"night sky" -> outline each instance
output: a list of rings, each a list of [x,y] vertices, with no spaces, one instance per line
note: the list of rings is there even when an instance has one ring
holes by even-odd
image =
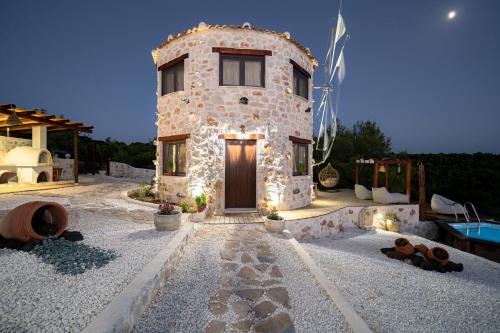
[[[93,138],[102,139],[108,137],[127,142],[149,140],[155,136],[156,71],[150,52],[167,37],[197,25],[201,21],[211,24],[241,24],[247,21],[253,25],[279,31],[289,31],[293,37],[312,50],[313,55],[322,63],[326,52],[329,29],[338,10],[338,1],[197,1],[29,1],[18,0],[0,2],[2,22],[0,29],[0,103],[13,103],[23,107],[42,107],[52,114],[61,115],[96,126]],[[376,0],[344,0],[344,16],[351,38],[346,50],[347,75],[342,88],[339,117],[344,124],[350,126],[357,120],[375,120],[392,139],[394,151],[423,152],[500,152],[500,0],[453,1],[449,0]],[[315,84],[322,84],[321,71],[316,71]],[[447,13],[456,10],[456,18],[448,21]]]

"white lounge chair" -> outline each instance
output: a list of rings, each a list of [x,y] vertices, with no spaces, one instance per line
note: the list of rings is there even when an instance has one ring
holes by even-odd
[[[405,203],[409,203],[409,196],[405,194],[397,193],[390,193],[385,187],[381,187],[379,188],[372,188],[372,191],[373,201],[377,203],[386,204]]]
[[[373,198],[372,194],[373,193],[364,186],[359,184],[355,184],[354,188],[356,197],[359,199],[364,200],[370,200]]]
[[[438,194],[434,194],[431,199],[431,205],[432,211],[441,214],[450,215],[463,214],[465,210],[463,205],[460,204]]]

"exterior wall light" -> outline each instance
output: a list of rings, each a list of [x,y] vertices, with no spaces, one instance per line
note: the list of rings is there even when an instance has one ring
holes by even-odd
[[[311,108],[307,108],[305,111],[306,113],[310,113],[311,112]]]
[[[239,101],[239,104],[247,105],[248,103],[248,98],[246,97],[241,97]]]

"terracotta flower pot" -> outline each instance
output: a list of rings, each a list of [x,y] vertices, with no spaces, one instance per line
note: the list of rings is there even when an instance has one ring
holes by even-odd
[[[428,250],[429,250],[427,246],[423,244],[419,244],[413,247],[421,253],[425,255],[427,254]]]
[[[33,239],[38,240],[42,240],[49,236],[58,236],[67,228],[68,222],[68,215],[66,209],[61,205],[55,202],[33,201],[21,205],[10,211],[7,215],[0,223],[0,234],[4,237],[10,239],[16,239],[20,241],[26,242]]]
[[[449,260],[449,253],[443,248],[439,247],[435,247],[427,251],[427,257],[429,261],[433,260],[437,261],[443,265],[447,265]]]
[[[407,238],[399,238],[394,241],[396,251],[397,251],[408,256],[414,253],[414,249],[412,245]]]

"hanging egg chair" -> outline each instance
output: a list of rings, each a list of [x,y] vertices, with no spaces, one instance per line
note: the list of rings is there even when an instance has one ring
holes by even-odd
[[[319,172],[318,176],[320,184],[324,187],[328,189],[330,189],[338,185],[339,179],[339,172],[335,169],[332,167],[330,163],[328,163],[328,165]]]

